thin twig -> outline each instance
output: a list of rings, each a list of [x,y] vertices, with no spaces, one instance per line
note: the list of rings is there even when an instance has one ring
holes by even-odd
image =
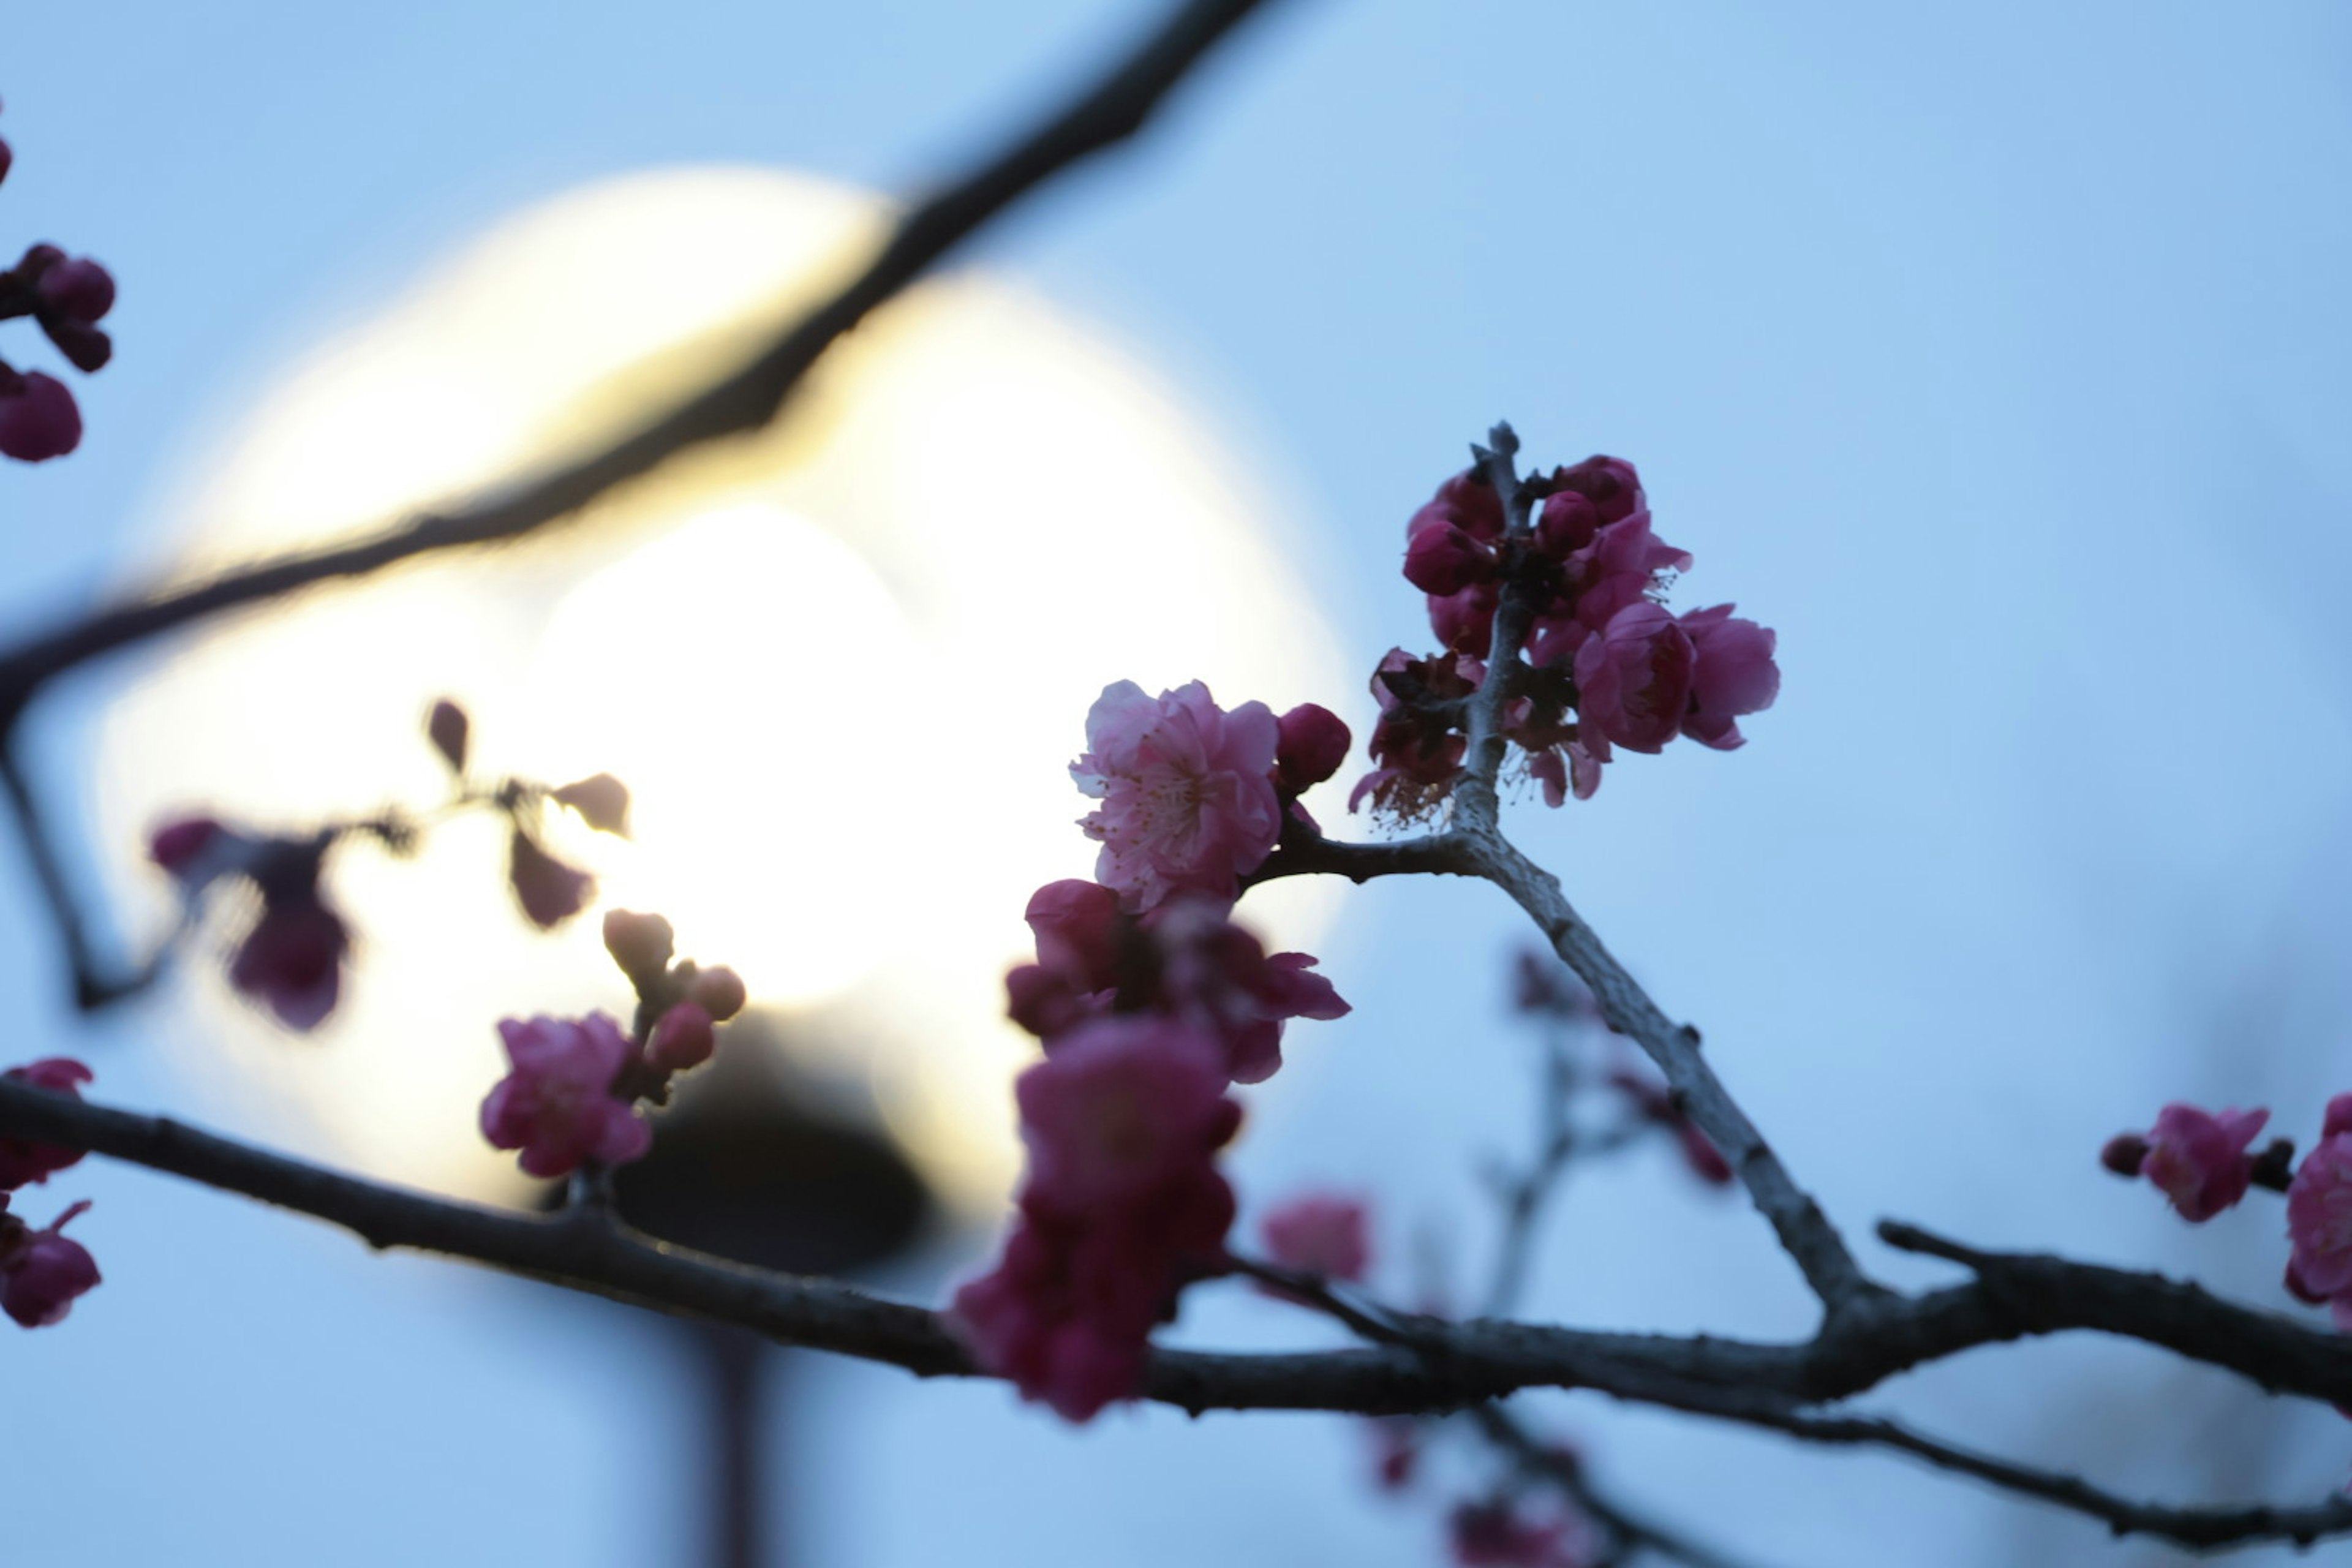
[[[1465,1413],[1489,1440],[1510,1456],[1522,1468],[1563,1490],[1576,1505],[1601,1523],[1629,1554],[1647,1552],[1683,1563],[1689,1568],[1741,1568],[1734,1560],[1600,1494],[1576,1458],[1542,1445],[1500,1405],[1488,1403]]]

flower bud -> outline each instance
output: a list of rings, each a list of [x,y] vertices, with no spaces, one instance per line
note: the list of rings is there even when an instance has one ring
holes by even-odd
[[[14,391],[0,395],[0,455],[26,462],[39,462],[71,453],[79,444],[83,426],[76,402],[64,384],[42,372],[26,373]]]
[[[1427,594],[1446,595],[1491,579],[1496,571],[1493,550],[1465,531],[1449,510],[1433,503],[1415,517],[1402,573],[1412,584]]]
[[[607,911],[603,923],[603,938],[608,952],[622,972],[639,985],[664,973],[675,951],[673,926],[663,916],[616,909]]]
[[[709,1059],[715,1048],[714,1016],[702,1005],[690,1000],[677,1004],[665,1012],[655,1026],[646,1049],[646,1059],[654,1068],[669,1072],[688,1070]]]
[[[453,700],[444,698],[435,702],[428,715],[426,731],[429,742],[442,756],[453,773],[462,773],[466,766],[468,749],[470,724],[467,712]]]
[[[2100,1164],[2116,1175],[2131,1178],[2138,1175],[2148,1151],[2147,1142],[2143,1136],[2131,1133],[2121,1133],[2109,1140],[2099,1153]]]
[[[1306,702],[1292,709],[1279,718],[1276,770],[1276,787],[1285,795],[1295,796],[1333,776],[1344,763],[1353,740],[1347,725],[1327,708]]]
[[[747,999],[746,983],[732,969],[723,966],[713,966],[698,972],[688,988],[688,1001],[701,1007],[713,1021],[725,1021],[741,1012]]]
[[[103,266],[85,257],[62,260],[45,270],[37,288],[45,307],[73,321],[89,324],[100,321],[110,310],[116,299],[116,282]]]

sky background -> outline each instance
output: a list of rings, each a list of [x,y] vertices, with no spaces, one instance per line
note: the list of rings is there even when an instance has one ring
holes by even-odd
[[[2192,1271],[2244,1300],[2283,1309],[2279,1211],[2265,1198],[2198,1233],[2092,1164],[2099,1142],[2174,1098],[2273,1106],[2278,1131],[2307,1142],[2327,1094],[2351,1087],[2352,636],[2337,602],[2348,573],[2352,20],[2335,5],[1594,6],[1300,1],[1255,24],[1192,80],[1142,146],[1055,184],[961,256],[1105,327],[1167,376],[1303,515],[1286,521],[1359,668],[1423,632],[1396,563],[1402,521],[1497,416],[1545,462],[1616,451],[1642,465],[1663,534],[1698,556],[1678,605],[1732,600],[1780,631],[1783,696],[1742,752],[1628,759],[1593,803],[1512,820],[1668,1011],[1701,1023],[1721,1074],[1875,1267],[1909,1284],[1945,1277],[1865,1238],[1889,1215],[1980,1243]],[[85,385],[89,439],[72,460],[0,473],[1,615],[38,624],[152,562],[175,495],[281,367],[502,216],[600,177],[699,162],[775,165],[897,193],[959,167],[1157,10],[1076,0],[762,6],[677,0],[656,12],[609,5],[36,6],[7,23],[5,232],[95,254],[122,279],[115,365]],[[95,1161],[49,1189],[100,1202],[80,1230],[110,1279],[59,1331],[0,1338],[12,1561],[253,1564],[674,1561],[697,1524],[688,1373],[654,1322],[425,1259],[373,1258],[342,1235]],[[888,1370],[808,1360],[795,1369],[782,1497],[802,1562],[858,1565],[1436,1562],[1438,1500],[1373,1498],[1361,1431],[1339,1419],[1118,1414],[1073,1434],[992,1385],[922,1386]],[[1477,1164],[1524,1140],[1529,1044],[1504,1016],[1506,961],[1524,935],[1492,889],[1386,882],[1350,897],[1324,955],[1355,1016],[1294,1035],[1297,1068],[1259,1092],[1234,1168],[1246,1207],[1310,1182],[1371,1191],[1392,1262],[1418,1230],[1446,1234],[1467,1280],[1491,1241]],[[1761,1566],[2168,1561],[1894,1459],[1812,1451],[1568,1395],[1528,1406],[1586,1447],[1606,1484]],[[1969,1442],[2085,1466],[2125,1492],[2316,1498],[2352,1467],[2352,1428],[2123,1346],[2072,1342],[1983,1352],[1875,1398]],[[1662,1152],[1583,1180],[1553,1219],[1529,1310],[1578,1323],[1787,1336],[1808,1325],[1802,1288],[1745,1207],[1693,1192]],[[0,914],[19,1056],[87,1053],[110,1100],[184,1106],[207,1094],[155,1042],[206,1026],[169,996],[89,1026],[67,1015],[52,943],[19,874]],[[28,721],[47,786],[86,800],[96,715],[147,667],[128,661],[68,682]],[[1313,1341],[1321,1330],[1228,1292],[1189,1308],[1182,1340],[1244,1347]],[[930,1293],[985,1237],[900,1283]]]

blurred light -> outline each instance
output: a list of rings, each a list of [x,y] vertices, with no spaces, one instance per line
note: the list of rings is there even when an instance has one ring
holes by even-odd
[[[869,1081],[885,1114],[950,1195],[972,1204],[1000,1196],[1015,1155],[1005,1081],[1034,1047],[1002,1020],[1001,973],[1026,949],[1019,911],[1034,886],[1091,867],[1065,763],[1081,747],[1085,709],[1106,681],[1207,679],[1223,700],[1344,703],[1355,688],[1283,546],[1294,536],[1259,483],[1199,418],[1103,334],[1006,284],[961,274],[923,286],[840,345],[773,430],[690,453],[528,545],[421,563],[210,634],[150,675],[107,716],[100,822],[128,889],[161,896],[135,851],[156,816],[196,802],[264,824],[297,824],[396,799],[429,804],[442,784],[417,723],[432,697],[454,694],[474,713],[478,771],[561,780],[609,768],[635,790],[634,844],[566,831],[558,847],[604,875],[605,901],[670,915],[686,953],[737,966],[759,1000],[824,1007],[839,1074]],[[608,182],[515,217],[286,374],[173,510],[191,574],[264,549],[343,533],[593,440],[740,353],[872,247],[888,210],[872,197],[773,172],[689,169]],[[464,1190],[498,1191],[507,1167],[474,1133],[475,1106],[502,1069],[489,1022],[502,1014],[623,1008],[627,994],[602,953],[593,916],[551,937],[529,933],[506,904],[495,827],[472,820],[445,830],[413,865],[355,846],[338,856],[332,886],[368,941],[342,1012],[315,1042],[289,1040],[233,1003],[210,963],[193,984],[217,1002],[184,1058],[217,1118],[319,1149],[347,1164]],[[1309,942],[1329,906],[1316,889],[1284,883],[1252,897],[1252,919],[1286,943]]]

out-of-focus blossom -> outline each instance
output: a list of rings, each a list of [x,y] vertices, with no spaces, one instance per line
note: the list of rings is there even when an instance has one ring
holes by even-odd
[[[318,894],[314,880],[307,890],[299,889],[274,893],[265,885],[263,910],[231,959],[227,976],[235,989],[264,1005],[288,1027],[302,1032],[316,1027],[332,1012],[339,1000],[341,965],[351,942],[343,921]]]
[[[558,787],[551,791],[551,798],[579,815],[587,825],[597,831],[625,837],[628,834],[629,789],[616,777],[606,772]]]
[[[1139,913],[1178,891],[1192,890],[1231,900],[1238,893],[1239,879],[1263,863],[1279,837],[1283,815],[1271,775],[1276,761],[1278,721],[1266,705],[1253,700],[1228,711],[1218,707],[1206,686],[1197,680],[1151,699],[1130,680],[1107,687],[1087,715],[1088,752],[1070,766],[1080,791],[1104,803],[1081,822],[1087,835],[1101,843],[1096,879],[1118,892],[1125,908]]]
[[[2289,1187],[2286,1199],[2287,1226],[2292,1245],[2291,1277],[2307,1300],[2352,1294],[2352,1130],[2324,1137],[2306,1155]]]
[[[1453,1560],[1463,1568],[1588,1568],[1595,1544],[1592,1530],[1580,1515],[1561,1511],[1538,1519],[1510,1501],[1499,1500],[1457,1506],[1448,1521]]]
[[[634,1108],[613,1096],[612,1085],[634,1054],[629,1042],[611,1017],[598,1012],[578,1021],[539,1016],[527,1021],[505,1019],[497,1026],[513,1070],[490,1091],[481,1110],[481,1131],[494,1148],[520,1151],[520,1166],[527,1174],[543,1178],[562,1175],[592,1159],[610,1167],[641,1158],[650,1147],[652,1130]]]
[[[648,1064],[665,1072],[685,1071],[708,1061],[715,1050],[716,1038],[712,1016],[704,1006],[688,1000],[668,1007],[656,1023],[645,1048]]]
[[[1311,1194],[1294,1198],[1268,1213],[1261,1223],[1261,1240],[1270,1259],[1284,1268],[1329,1279],[1361,1281],[1370,1265],[1370,1255],[1367,1210],[1362,1201],[1331,1194]]]
[[[60,1234],[64,1226],[91,1206],[87,1201],[75,1203],[47,1227],[34,1231],[5,1211],[7,1199],[0,1194],[0,1310],[21,1326],[28,1328],[53,1326],[68,1317],[73,1302],[102,1281],[93,1258],[80,1244]]]
[[[2183,1219],[2200,1224],[2238,1203],[2249,1189],[2252,1166],[2247,1149],[2267,1121],[2269,1111],[2226,1110],[2216,1115],[2183,1103],[2170,1103],[2161,1109],[2154,1129],[2147,1135],[2147,1150],[2140,1173],[2165,1193]]]
[[[1214,1043],[1180,1022],[1147,1016],[1117,1016],[1087,1025],[1020,1079],[1016,1091],[1030,1162],[1016,1225],[997,1268],[958,1290],[950,1317],[982,1365],[1076,1423],[1088,1420],[1105,1405],[1135,1394],[1152,1327],[1172,1315],[1177,1294],[1188,1280],[1221,1268],[1234,1203],[1213,1159],[1239,1125],[1239,1107],[1224,1096],[1225,1077]]]

